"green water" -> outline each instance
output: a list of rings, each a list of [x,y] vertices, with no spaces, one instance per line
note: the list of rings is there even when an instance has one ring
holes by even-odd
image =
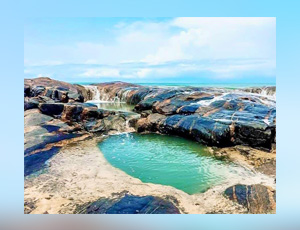
[[[134,107],[134,105],[126,104],[128,103],[116,102],[89,102],[96,105],[97,105],[98,108],[109,110],[118,111],[122,111],[129,112],[133,111]]]
[[[158,184],[169,185],[182,190],[190,194],[192,194],[204,192],[212,186],[220,184],[225,181],[242,174],[247,174],[243,168],[239,167],[232,163],[216,159],[210,155],[206,147],[197,143],[183,138],[171,136],[155,134],[128,134],[123,134],[110,136],[98,145],[107,160],[114,166],[124,171],[128,174],[139,179],[144,182],[149,182]]]

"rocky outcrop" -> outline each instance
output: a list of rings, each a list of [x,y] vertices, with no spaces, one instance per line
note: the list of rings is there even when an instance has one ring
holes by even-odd
[[[257,171],[262,173],[266,175],[275,176],[276,176],[276,150],[272,150],[271,152],[264,151],[247,146],[237,145],[238,146],[223,148],[213,148],[212,151],[215,157],[220,158],[227,158],[233,161],[240,162],[246,162],[250,167],[255,169]]]
[[[207,145],[223,147],[238,145],[248,145],[252,147],[266,149],[270,150],[276,146],[276,101],[266,96],[276,91],[275,87],[252,88],[237,90],[231,90],[212,88],[195,88],[189,87],[171,88],[145,87],[133,84],[121,82],[116,82],[96,84],[89,87],[85,87],[78,85],[74,85],[45,78],[39,78],[31,80],[25,80],[24,94],[32,97],[25,97],[24,109],[40,108],[43,113],[53,116],[61,116],[64,121],[71,121],[86,120],[89,115],[93,118],[97,119],[101,116],[99,112],[95,111],[90,111],[85,115],[87,109],[85,105],[75,104],[69,101],[83,101],[87,99],[91,99],[95,96],[93,90],[100,92],[99,100],[122,101],[136,105],[135,110],[144,116],[139,121],[135,122],[136,129],[140,132],[148,131],[179,135],[187,137],[203,143]],[[87,121],[86,124],[87,130],[92,130],[91,125],[95,123],[97,131],[101,125],[97,122]],[[157,114],[152,116],[148,119],[145,119],[147,114]],[[160,119],[153,120],[154,117],[160,115]]]
[[[231,90],[208,88],[195,88],[189,87],[171,88],[147,87],[121,82],[117,82],[96,84],[91,87],[81,86],[53,80],[49,78],[38,78],[34,79],[26,79],[24,87],[25,133],[25,157],[47,150],[55,143],[76,138],[85,135],[93,135],[94,133],[115,132],[133,131],[130,126],[134,127],[139,132],[156,132],[167,134],[183,136],[211,146],[226,147],[240,145],[247,145],[255,148],[274,149],[276,145],[276,102],[265,95],[259,95],[256,91],[242,90]],[[95,105],[82,102],[92,99],[95,93],[92,89],[96,89],[96,94],[100,93],[99,100],[116,100],[134,104],[136,113],[127,113],[98,109]],[[275,166],[275,161],[265,161],[256,168],[263,172]]]
[[[213,88],[195,88],[189,87],[171,88],[145,87],[119,82],[111,82],[113,83],[97,84],[98,89],[101,93],[102,99],[113,100],[117,99],[129,103],[136,104],[135,110],[143,115],[141,120],[136,122],[136,127],[139,132],[145,131],[166,133],[184,136],[208,145],[224,147],[224,146],[247,145],[257,148],[261,148],[270,150],[275,146],[276,140],[276,103],[274,99],[267,96],[277,89],[273,87],[268,87],[260,88],[261,92],[259,95],[253,88],[237,90],[232,90]],[[155,124],[147,119],[145,119],[147,114],[159,114],[166,117],[157,120]]]
[[[81,90],[78,86],[67,83],[66,82],[58,81],[45,77],[39,77],[41,78],[29,79],[25,79],[24,82],[24,96],[27,97],[35,97],[44,96],[55,101],[56,102],[60,102],[64,103],[77,101],[78,102],[82,102],[84,101],[84,97]]]
[[[242,89],[243,91],[248,92],[259,94],[266,96],[272,96],[276,97],[276,87],[274,86],[267,86],[265,87],[254,87]]]
[[[268,187],[259,184],[253,185],[246,185],[238,184],[225,189],[224,195],[229,199],[233,201],[238,203],[243,206],[246,207],[249,212],[254,214],[271,213],[276,213],[276,191]]]
[[[75,213],[86,214],[180,214],[179,210],[170,200],[170,198],[166,198],[164,199],[159,197],[151,196],[136,196],[128,194],[120,195],[116,198],[112,199],[102,198],[96,201],[86,205],[78,207]]]

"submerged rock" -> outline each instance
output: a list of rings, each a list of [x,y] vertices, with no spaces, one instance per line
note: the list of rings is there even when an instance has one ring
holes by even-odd
[[[253,185],[245,185],[237,184],[226,189],[224,193],[224,195],[235,202],[236,202],[247,208],[249,212],[254,214],[269,213],[275,213],[276,209],[276,191],[268,187],[259,184]]]

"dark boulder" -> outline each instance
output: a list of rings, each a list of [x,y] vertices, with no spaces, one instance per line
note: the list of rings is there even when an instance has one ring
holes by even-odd
[[[60,102],[67,103],[69,99],[68,94],[68,93],[67,89],[60,87],[53,87],[51,88],[47,88],[45,92],[45,96],[46,96],[56,101]]]
[[[105,125],[103,120],[94,120],[90,121],[88,121],[90,120],[84,121],[84,127],[86,131],[93,133],[100,132],[104,132],[106,129]]]
[[[164,199],[159,197],[151,196],[137,196],[125,194],[125,196],[115,199],[111,199],[103,198],[84,206],[84,208],[78,208],[79,212],[75,213],[88,214],[180,214],[179,209],[167,198]]]
[[[97,108],[93,107],[85,107],[82,112],[81,117],[82,120],[92,120],[100,118],[103,118],[103,115]]]
[[[61,118],[64,121],[80,121],[81,119],[81,114],[83,110],[83,106],[82,105],[72,104],[65,104],[64,107]]]
[[[224,193],[225,196],[231,200],[238,203],[246,208],[251,213],[257,214],[266,213],[275,213],[276,209],[276,191],[268,187],[259,184],[251,185],[245,185],[237,184],[226,189]]]
[[[84,96],[81,94],[77,92],[71,91],[68,93],[69,102],[73,102],[71,101],[78,102],[84,102]]]
[[[38,108],[39,102],[37,99],[33,98],[25,98],[24,103],[24,111],[31,109]]]
[[[52,116],[60,115],[63,112],[64,108],[64,104],[60,103],[41,103],[39,106],[40,111],[44,114],[46,114]]]
[[[45,91],[45,87],[43,86],[34,86],[31,88],[30,95],[31,97],[35,97],[41,95],[43,95]]]
[[[24,97],[29,97],[30,95],[30,93],[31,89],[29,85],[24,85]]]

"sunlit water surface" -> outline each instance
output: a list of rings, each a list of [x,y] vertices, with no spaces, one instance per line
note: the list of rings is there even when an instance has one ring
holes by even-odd
[[[110,110],[115,111],[120,111],[129,112],[133,111],[134,107],[134,105],[132,105],[122,102],[114,102],[96,101],[87,101],[87,103],[90,103],[95,105],[100,109]]]
[[[114,166],[122,170],[128,174],[139,179],[144,182],[148,182],[165,185],[169,185],[191,194],[204,192],[211,187],[222,183],[226,180],[230,180],[230,178],[247,176],[249,172],[245,169],[230,162],[217,159],[211,155],[206,147],[193,141],[178,137],[155,134],[128,134],[113,135],[98,144],[106,159]]]

